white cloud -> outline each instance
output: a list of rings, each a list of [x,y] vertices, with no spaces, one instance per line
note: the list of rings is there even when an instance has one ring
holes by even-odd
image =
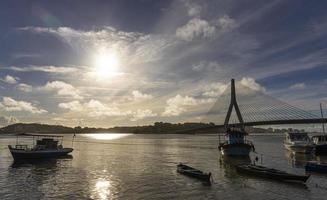
[[[58,106],[61,108],[66,109],[73,111],[82,111],[83,109],[83,105],[78,101],[77,100],[73,101],[64,103],[60,103]]]
[[[196,99],[192,97],[188,96],[183,96],[179,94],[167,100],[166,103],[167,104],[163,113],[162,112],[162,116],[178,116],[184,112],[186,112],[189,107],[193,106],[197,106],[203,104],[212,102],[212,99]]]
[[[13,111],[24,111],[29,112],[33,114],[39,114],[46,113],[47,111],[43,109],[37,108],[36,106],[29,102],[23,101],[18,101],[10,97],[3,97],[3,99],[0,103],[0,108],[10,112]]]
[[[250,77],[243,77],[239,83],[242,85],[247,87],[252,90],[256,92],[260,91],[261,92],[265,92],[266,90],[266,89],[255,81],[256,80]],[[242,92],[241,90],[240,92]]]
[[[137,111],[133,113],[133,117],[129,120],[133,121],[137,121],[145,118],[153,117],[157,116],[157,114],[152,112],[153,111],[149,109],[141,110],[143,109],[138,109]]]
[[[27,92],[31,92],[33,88],[32,86],[27,84],[22,83],[18,85],[17,86],[16,88],[20,91]]]
[[[19,79],[18,77],[15,77],[8,75],[7,74],[4,78],[0,79],[1,80],[9,84],[17,84]]]
[[[51,66],[36,66],[22,67],[12,66],[7,68],[14,71],[27,72],[35,72],[40,71],[38,72],[55,73],[62,73],[60,74],[75,72],[79,69],[73,67],[69,67]]]
[[[305,89],[306,87],[305,83],[297,83],[295,84],[290,86],[290,89]]]
[[[227,88],[229,84],[226,84],[219,82],[215,83],[212,83],[206,86],[205,89],[205,90],[202,95],[208,97],[218,97],[225,91],[226,91]]]
[[[176,31],[176,36],[181,39],[188,41],[192,41],[193,39],[200,38],[210,38],[214,36],[216,31],[216,29],[214,26],[210,25],[208,21],[198,18],[192,18],[187,24],[183,26],[178,28]]]
[[[221,71],[223,68],[224,67],[217,62],[213,61],[200,61],[199,63],[192,65],[192,69],[195,71],[200,72],[202,71],[217,72]]]
[[[141,101],[148,100],[153,98],[153,96],[148,94],[143,93],[137,90],[133,90],[135,91],[132,91],[132,100],[137,101]]]
[[[0,116],[0,126],[6,126],[11,124],[18,123],[19,121],[16,117],[10,116],[11,117],[4,116]]]
[[[227,15],[223,15],[225,16],[220,17],[217,22],[218,22],[218,24],[222,31],[227,31],[232,29],[238,26],[238,25],[235,20],[231,18]]]
[[[80,91],[76,88],[70,84],[60,81],[54,81],[50,82],[47,82],[45,86],[41,88],[47,91],[54,91],[58,94],[56,95],[70,97],[77,99],[82,99],[84,98],[80,95]]]
[[[201,12],[202,8],[201,6],[192,2],[188,1],[184,1],[186,8],[187,8],[188,16],[192,17],[197,16],[199,16]]]

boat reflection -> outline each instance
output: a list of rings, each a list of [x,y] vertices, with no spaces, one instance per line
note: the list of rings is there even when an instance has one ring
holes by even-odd
[[[315,159],[314,155],[310,154],[297,153],[292,151],[285,151],[285,155],[287,159],[293,167],[298,168],[304,168],[307,162]]]
[[[130,135],[132,134],[122,133],[94,133],[92,134],[84,134],[82,135],[92,139],[101,140],[113,140],[118,139],[129,136]]]
[[[241,156],[237,157],[233,156],[232,157],[228,156],[225,156],[221,155],[219,159],[219,163],[221,168],[223,168],[225,173],[225,177],[232,178],[238,178],[239,176],[236,170],[235,166],[238,165],[245,164],[249,164],[251,163],[251,159],[250,156]]]

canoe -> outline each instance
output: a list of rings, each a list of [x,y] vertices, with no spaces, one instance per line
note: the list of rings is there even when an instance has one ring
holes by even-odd
[[[281,181],[300,182],[306,182],[310,175],[299,175],[287,173],[287,172],[271,168],[268,168],[263,166],[259,166],[251,164],[252,165],[238,165],[236,166],[236,170],[240,173],[242,173],[254,176],[265,178],[273,179]]]
[[[327,164],[318,163],[314,162],[308,162],[305,167],[306,171],[316,172],[323,173],[327,173]]]
[[[211,173],[205,173],[197,169],[191,167],[181,163],[177,165],[177,172],[184,175],[198,179],[203,181],[210,182],[211,182]]]

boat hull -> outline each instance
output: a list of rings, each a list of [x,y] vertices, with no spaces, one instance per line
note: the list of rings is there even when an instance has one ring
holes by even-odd
[[[184,175],[194,178],[204,181],[209,182],[211,182],[211,173],[203,173],[202,171],[192,168],[188,166],[179,164],[177,167],[177,172]]]
[[[315,148],[315,154],[319,156],[320,155],[327,155],[327,144],[323,144],[319,145],[316,145]]]
[[[65,156],[72,152],[74,150],[71,148],[62,148],[64,149],[52,150],[45,150],[31,151],[25,150],[9,149],[15,161],[16,160],[23,160],[40,159],[55,158]]]
[[[312,152],[314,148],[314,146],[312,145],[298,145],[288,144],[284,144],[285,148],[296,153],[302,153],[307,154],[312,153]]]
[[[291,174],[281,171],[264,167],[260,166],[248,165],[239,165],[235,167],[237,168],[236,169],[239,173],[248,174],[246,175],[256,176],[258,177],[272,179],[280,181],[297,182],[306,182],[307,180],[310,176],[307,175],[303,176],[299,175]]]
[[[305,167],[306,171],[316,172],[321,173],[327,173],[327,164],[310,163],[309,163],[307,163],[307,165]]]
[[[222,155],[227,156],[249,156],[250,153],[253,147],[251,145],[247,144],[224,144],[219,147],[219,151],[220,150]]]

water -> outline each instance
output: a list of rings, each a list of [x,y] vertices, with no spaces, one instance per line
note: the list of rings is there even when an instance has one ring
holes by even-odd
[[[78,135],[73,143],[74,151],[71,158],[58,159],[39,163],[21,164],[14,164],[11,155],[7,148],[7,144],[15,144],[17,138],[8,136],[0,136],[0,199],[101,199],[191,199],[311,199],[326,199],[327,189],[327,176],[321,175],[312,175],[306,185],[283,183],[269,180],[238,175],[230,163],[235,162],[248,162],[248,160],[240,161],[220,159],[217,149],[217,137],[212,135],[133,135],[125,134],[121,135],[103,134],[101,135]],[[257,152],[263,154],[263,165],[301,174],[305,173],[303,168],[305,161],[313,159],[325,159],[301,155],[293,155],[284,150],[282,143],[283,136],[252,136],[248,138],[254,142]],[[176,166],[177,162],[184,162],[202,170],[212,172],[214,181],[211,187],[203,184],[199,181],[176,173]],[[72,136],[65,136],[64,146],[72,146]],[[257,154],[251,154],[252,159]]]

